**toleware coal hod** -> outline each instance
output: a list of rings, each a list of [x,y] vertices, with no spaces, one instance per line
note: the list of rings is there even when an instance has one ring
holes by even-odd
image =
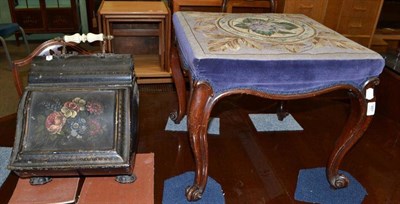
[[[38,56],[33,59],[28,79],[28,85],[25,89],[19,105],[15,143],[8,168],[23,178],[31,178],[30,182],[34,185],[47,183],[52,177],[104,175],[116,176],[116,180],[122,183],[134,182],[135,178],[132,170],[136,139],[138,104],[138,91],[133,72],[133,61],[131,55],[123,54],[110,54],[105,52],[98,54],[81,55],[64,53],[53,56]],[[75,36],[89,40],[89,35]],[[102,35],[93,35],[102,40]]]

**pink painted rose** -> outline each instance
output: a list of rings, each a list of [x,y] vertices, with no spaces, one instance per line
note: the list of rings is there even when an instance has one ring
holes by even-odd
[[[53,112],[47,116],[45,123],[45,125],[49,133],[54,134],[60,134],[63,127],[66,122],[66,119],[62,113],[58,112]]]
[[[65,107],[71,110],[78,111],[80,110],[80,106],[76,103],[71,101],[66,102],[64,103],[64,107]]]

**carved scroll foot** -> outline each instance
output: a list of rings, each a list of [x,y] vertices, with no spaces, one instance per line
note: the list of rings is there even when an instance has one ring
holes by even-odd
[[[173,121],[174,121],[175,124],[179,124],[181,121],[183,117],[183,114],[178,114],[178,111],[173,111],[175,112],[171,112],[169,115],[169,118]]]
[[[201,199],[203,192],[204,189],[202,189],[196,185],[191,185],[193,186],[188,186],[185,191],[186,191],[185,194],[188,201],[196,201],[200,199]]]
[[[52,182],[52,178],[50,177],[34,177],[30,178],[30,184],[33,185],[42,185],[50,182],[51,180]]]
[[[347,187],[349,183],[349,179],[344,175],[342,174],[338,174],[332,178],[329,179],[331,186],[337,189]]]

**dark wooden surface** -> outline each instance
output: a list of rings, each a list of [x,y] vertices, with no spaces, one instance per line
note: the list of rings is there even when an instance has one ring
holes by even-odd
[[[80,19],[78,11],[79,6],[77,0],[71,0],[70,3],[71,6],[68,8],[59,7],[61,8],[46,7],[46,3],[45,0],[39,0],[40,7],[36,8],[15,8],[15,0],[8,0],[11,17],[13,22],[18,23],[22,28],[23,26],[25,32],[29,34],[32,33],[52,33],[63,32],[70,33],[79,32],[80,28]]]
[[[378,111],[390,119],[400,121],[400,94],[398,94],[400,91],[400,74],[397,73],[392,70],[386,68],[380,77],[386,79],[382,81],[378,87],[378,101],[382,101],[381,102],[377,108]]]
[[[89,31],[93,33],[97,33],[99,32],[98,25],[98,14],[97,12],[102,0],[87,0],[86,3],[86,9],[87,13],[88,25]]]
[[[14,138],[16,126],[16,114],[12,114],[2,117],[0,117],[0,146],[5,147],[12,147],[13,145]],[[10,174],[10,175],[0,188],[0,202],[1,204],[6,203],[8,202],[17,183],[18,177],[14,174]]]
[[[312,168],[325,166],[337,136],[344,124],[349,112],[349,102],[345,99],[343,92],[338,91],[331,94],[309,99],[290,101],[287,105],[289,111],[302,126],[305,131],[293,132],[257,133],[246,113],[265,112],[275,112],[277,102],[244,95],[231,96],[219,102],[213,111],[211,116],[219,116],[221,124],[220,136],[208,136],[210,157],[209,166],[209,175],[222,185],[225,195],[226,203],[298,203],[294,198],[298,173],[300,169]],[[400,122],[388,118],[379,112],[379,97],[378,100],[378,112],[364,136],[346,156],[340,169],[350,172],[368,191],[364,204],[389,203],[398,203],[400,198],[400,150],[398,140],[400,133]],[[164,183],[165,179],[178,175],[186,171],[193,171],[195,168],[186,132],[168,132],[164,130],[169,114],[177,105],[176,93],[172,89],[159,86],[141,85],[140,89],[139,134],[138,153],[155,152],[155,203],[161,203]],[[9,181],[0,190],[0,197],[3,201],[9,196],[15,182]],[[9,128],[8,132],[1,131],[1,144],[11,144],[13,139],[13,130]],[[10,119],[10,127],[14,120]],[[7,123],[3,121],[0,127]]]

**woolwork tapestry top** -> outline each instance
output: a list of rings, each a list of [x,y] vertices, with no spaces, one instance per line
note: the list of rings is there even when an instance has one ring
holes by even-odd
[[[278,54],[280,59],[285,58],[297,58],[298,54],[302,59],[309,58],[359,58],[364,55],[367,58],[371,58],[371,54],[377,58],[381,58],[366,48],[346,38],[332,30],[309,18],[300,14],[245,14],[190,12],[178,12],[175,16],[179,21],[191,46],[197,57],[212,55],[218,58],[218,54],[225,58],[242,56],[247,59],[252,58],[258,58],[261,54],[263,59],[274,59]],[[279,56],[283,54],[288,54],[285,56]]]
[[[304,15],[297,14],[212,13],[183,11],[174,13],[173,20],[175,34],[183,67],[188,70],[193,80],[206,81],[212,88],[215,93],[223,93],[228,90],[239,89],[248,89],[277,94],[295,94],[311,92],[340,84],[349,84],[361,89],[366,80],[379,75],[382,71],[384,64],[384,60],[378,53],[358,44]]]

